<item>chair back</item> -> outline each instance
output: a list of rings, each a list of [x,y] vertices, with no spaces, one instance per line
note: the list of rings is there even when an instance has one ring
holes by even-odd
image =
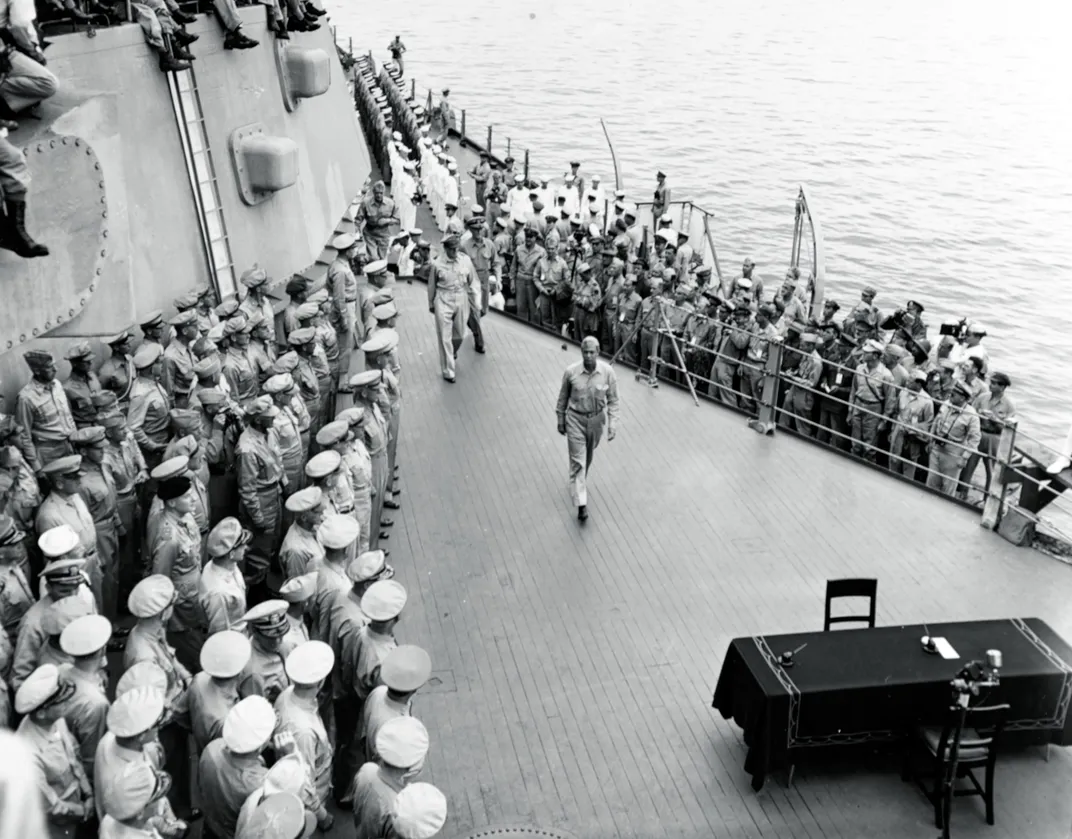
[[[832,624],[851,623],[867,623],[869,628],[875,627],[877,592],[877,579],[867,578],[845,578],[841,579],[828,580],[826,585],[824,631],[829,631]],[[867,615],[850,615],[832,616],[831,607],[834,599],[856,597],[869,598],[869,610]]]
[[[951,706],[938,745],[938,754],[945,763],[953,759],[949,746],[959,741],[958,763],[977,766],[996,762],[999,741],[1010,706],[1005,704],[969,706],[966,710],[957,705]]]

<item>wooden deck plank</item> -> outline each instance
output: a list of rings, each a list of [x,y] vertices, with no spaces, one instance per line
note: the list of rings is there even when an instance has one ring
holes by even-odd
[[[469,337],[460,353],[457,385],[442,382],[423,286],[400,285],[398,293],[405,406],[399,455],[405,489],[390,545],[398,577],[414,593],[398,637],[430,649],[436,670],[451,671],[455,690],[417,696],[417,713],[432,733],[432,751],[423,778],[443,787],[452,807],[445,837],[506,822],[558,826],[585,837],[915,837],[931,833],[928,804],[885,763],[862,755],[859,762],[800,766],[793,789],[774,776],[758,796],[750,788],[740,730],[709,707],[725,648],[734,636],[812,630],[821,624],[824,580],[838,576],[878,576],[880,624],[1038,615],[1067,637],[1072,635],[1072,570],[1029,550],[1018,550],[978,526],[977,515],[790,436],[759,437],[737,414],[706,404],[695,408],[686,394],[669,387],[650,390],[621,368],[622,424],[618,440],[599,445],[591,478],[589,523],[576,523],[567,492],[565,442],[555,433],[553,407],[562,370],[578,351],[561,352],[560,341],[493,313],[484,320],[489,354],[476,356]],[[1072,775],[1072,757],[1058,748],[1046,764],[1039,749],[1004,756],[999,771],[998,825],[988,828],[975,801],[958,801],[953,824],[958,837],[1065,836],[1072,814],[1066,791]]]

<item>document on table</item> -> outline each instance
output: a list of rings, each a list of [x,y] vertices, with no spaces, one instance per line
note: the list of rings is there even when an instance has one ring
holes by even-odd
[[[958,659],[959,655],[945,637],[936,637],[932,638],[936,651],[945,659],[949,660],[954,659]]]

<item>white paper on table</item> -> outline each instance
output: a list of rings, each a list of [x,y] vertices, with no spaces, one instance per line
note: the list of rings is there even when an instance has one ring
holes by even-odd
[[[954,659],[958,659],[959,655],[949,642],[943,637],[934,637],[932,640],[938,653],[945,659],[949,660]]]

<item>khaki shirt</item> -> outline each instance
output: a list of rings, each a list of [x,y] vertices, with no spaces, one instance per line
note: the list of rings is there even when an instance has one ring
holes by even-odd
[[[590,416],[603,411],[607,412],[609,429],[614,429],[617,425],[619,413],[619,401],[616,375],[612,367],[604,361],[597,359],[595,369],[590,372],[585,369],[583,361],[574,363],[567,368],[564,374],[556,407],[556,413],[560,422],[565,420],[567,410]]]

